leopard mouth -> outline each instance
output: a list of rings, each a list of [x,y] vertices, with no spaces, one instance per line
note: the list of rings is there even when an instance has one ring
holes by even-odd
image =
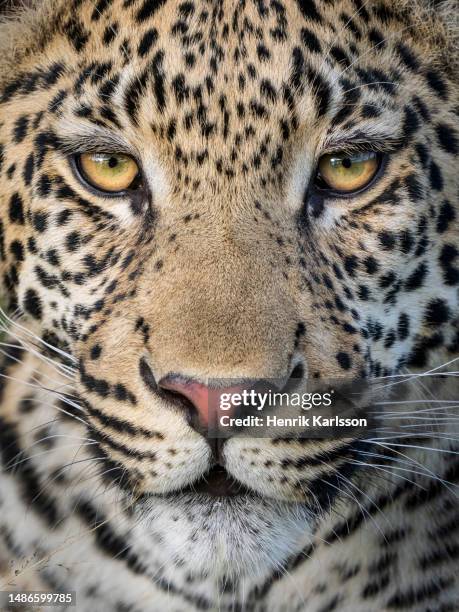
[[[254,492],[250,490],[231,476],[223,466],[219,465],[215,465],[197,480],[181,489],[174,491],[173,495],[184,494],[206,495],[210,497],[223,498],[238,497],[250,495],[255,496]]]

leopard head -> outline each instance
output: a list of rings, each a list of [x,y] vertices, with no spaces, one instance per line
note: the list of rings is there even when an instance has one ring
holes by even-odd
[[[338,0],[248,2],[151,0],[52,1],[35,3],[1,26],[0,117],[1,270],[5,291],[33,332],[72,355],[79,404],[96,445],[143,517],[154,516],[172,528],[163,553],[170,556],[200,532],[198,565],[207,569],[215,562],[238,569],[275,566],[306,540],[316,521],[329,509],[358,452],[357,439],[309,441],[233,437],[215,445],[195,423],[204,424],[213,408],[203,400],[211,381],[275,379],[288,386],[290,380],[369,379],[395,375],[452,359],[457,352],[459,262],[457,213],[458,86],[453,57],[454,38],[439,8],[434,14],[421,2]],[[216,476],[237,481],[240,494],[218,501],[191,488],[214,468]],[[183,538],[173,531],[176,520],[181,520]]]

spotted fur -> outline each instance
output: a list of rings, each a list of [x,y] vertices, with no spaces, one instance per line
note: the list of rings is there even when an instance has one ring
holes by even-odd
[[[458,90],[455,23],[458,2],[322,0],[42,0],[22,7],[0,25],[0,272],[12,319],[1,351],[4,357],[0,417],[0,583],[20,588],[77,590],[79,611],[234,610],[332,612],[423,611],[450,612],[458,609],[457,425],[454,415],[428,437],[413,433],[385,444],[353,439],[301,443],[287,440],[231,438],[219,452],[230,475],[254,493],[215,502],[205,496],[174,492],[200,478],[215,460],[207,440],[190,426],[182,410],[159,392],[156,382],[172,372],[194,378],[285,377],[299,361],[309,378],[389,378],[443,368],[445,398],[456,399],[453,372],[458,353]],[[313,189],[314,168],[322,152],[350,147],[377,149],[386,159],[373,185],[350,198],[327,197]],[[68,159],[78,152],[107,150],[126,151],[140,162],[147,187],[129,197],[102,197],[79,181]],[[426,377],[405,395],[407,403],[422,393],[434,398],[438,388]]]

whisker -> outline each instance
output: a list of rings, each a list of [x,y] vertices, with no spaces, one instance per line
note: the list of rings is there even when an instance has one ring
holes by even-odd
[[[77,360],[73,356],[59,348],[52,345],[47,342],[40,337],[35,334],[28,329],[12,319],[8,316],[0,305],[0,324],[2,316],[12,327],[20,329],[26,336],[32,337],[35,341],[53,351],[72,362],[76,364]],[[8,333],[11,328],[3,326],[5,328],[2,330]]]
[[[24,365],[25,363],[24,361],[9,353],[0,348],[0,354],[2,354],[6,357],[11,361],[15,361],[13,362]],[[32,371],[37,373],[37,376],[40,376],[45,378],[51,382],[59,385],[63,384],[61,382],[54,379],[48,375],[44,373],[39,371],[37,368],[33,368],[33,370]],[[35,379],[37,383],[39,380]]]

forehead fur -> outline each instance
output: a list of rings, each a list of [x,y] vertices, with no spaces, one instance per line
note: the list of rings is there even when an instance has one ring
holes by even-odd
[[[443,72],[448,73],[452,80],[457,80],[459,75],[458,65],[459,27],[459,0],[389,0],[385,3],[375,0],[364,2],[354,0],[350,3],[354,12],[369,11],[388,8],[403,22],[410,24],[403,35],[418,45]],[[85,12],[85,2],[74,0],[70,4],[61,0],[29,0],[20,3],[15,0],[10,0],[0,17],[0,84],[10,79],[23,61],[30,55],[35,55],[45,48],[49,42],[62,28],[67,16]],[[342,3],[328,1],[324,4],[333,7]],[[171,2],[173,13],[178,2]],[[289,0],[288,4],[297,5],[296,0]],[[123,2],[127,6],[132,6],[135,2]],[[394,27],[389,21],[386,25],[388,29]],[[234,10],[238,2],[232,2]],[[105,7],[108,3],[98,3]],[[94,11],[99,6],[96,2]]]

